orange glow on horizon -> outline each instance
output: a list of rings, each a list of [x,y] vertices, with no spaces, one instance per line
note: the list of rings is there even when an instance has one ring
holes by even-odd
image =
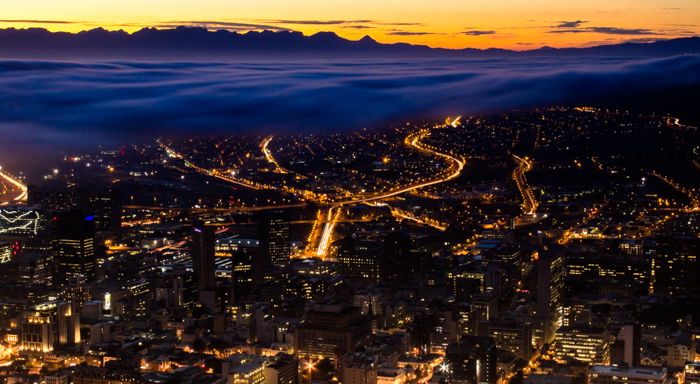
[[[211,29],[224,29],[240,31],[270,29],[291,29],[309,35],[322,31],[332,31],[345,38],[356,40],[368,35],[382,43],[403,42],[448,48],[502,48],[519,50],[534,49],[544,46],[561,47],[575,47],[617,43],[625,41],[643,41],[700,35],[696,20],[700,19],[700,3],[694,0],[613,0],[571,0],[565,4],[551,0],[535,0],[525,3],[520,0],[475,0],[468,3],[458,0],[438,0],[430,2],[414,0],[387,0],[380,2],[365,0],[335,0],[332,4],[319,0],[292,2],[284,0],[239,0],[235,5],[225,0],[123,0],[119,2],[94,2],[86,0],[36,0],[30,3],[13,1],[4,5],[0,28],[22,28],[39,27],[54,31],[76,32],[99,27],[132,32],[144,27],[172,28],[181,25],[205,26]]]

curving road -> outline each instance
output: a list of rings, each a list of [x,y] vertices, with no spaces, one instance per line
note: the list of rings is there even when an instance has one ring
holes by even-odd
[[[513,174],[513,178],[523,198],[523,206],[522,204],[523,212],[527,215],[531,215],[535,214],[539,204],[532,191],[532,188],[529,186],[525,177],[525,173],[529,172],[532,169],[533,165],[532,161],[528,160],[527,158],[523,158],[513,154],[513,156],[518,165]]]
[[[3,171],[0,166],[0,177],[7,183],[14,187],[18,193],[18,195],[9,201],[5,201],[0,205],[9,205],[10,201],[17,202],[26,202],[28,198],[28,190],[27,186],[20,181],[9,174]],[[10,193],[9,187],[7,193]]]
[[[439,151],[435,148],[424,144],[419,141],[427,137],[431,134],[431,129],[423,129],[415,133],[407,136],[404,142],[409,146],[421,152],[446,159],[450,164],[447,174],[431,181],[423,182],[377,194],[372,196],[351,199],[334,204],[328,211],[326,219],[331,221],[326,223],[321,234],[319,244],[315,252],[315,256],[322,258],[327,256],[332,234],[334,228],[342,206],[366,203],[384,199],[422,188],[446,182],[454,179],[460,176],[465,166],[465,160],[443,152]],[[454,120],[454,124],[458,124],[459,118]]]
[[[274,157],[271,151],[268,147],[274,136],[268,136],[261,142],[260,147],[267,161],[275,167],[275,172],[284,174],[289,173],[289,171],[280,166],[280,165]]]

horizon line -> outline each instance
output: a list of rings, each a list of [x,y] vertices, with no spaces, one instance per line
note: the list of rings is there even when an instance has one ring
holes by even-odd
[[[15,30],[19,31],[34,30],[43,30],[52,34],[62,34],[77,35],[81,33],[99,30],[110,32],[121,32],[131,36],[143,30],[151,30],[164,31],[180,29],[200,29],[209,32],[219,32],[223,31],[239,35],[267,32],[272,33],[295,33],[305,37],[310,37],[322,34],[331,34],[347,41],[358,42],[368,38],[379,44],[388,46],[400,44],[404,44],[416,47],[425,47],[436,50],[455,52],[470,50],[486,51],[493,50],[498,50],[516,52],[527,52],[545,49],[563,50],[570,49],[581,49],[628,44],[652,44],[657,42],[695,38],[700,38],[700,35],[665,38],[631,39],[624,41],[606,43],[597,41],[592,44],[558,47],[545,44],[538,46],[534,43],[521,49],[492,46],[485,48],[479,48],[468,46],[456,48],[435,46],[427,44],[420,44],[402,41],[383,43],[377,40],[368,33],[356,40],[343,36],[335,31],[319,31],[309,34],[298,30],[287,28],[274,29],[262,28],[253,28],[245,30],[238,30],[230,28],[215,28],[205,25],[197,25],[175,24],[171,26],[161,25],[123,25],[96,25],[92,28],[88,28],[75,31],[51,30],[45,26],[27,27],[16,27],[12,26],[0,27],[0,31],[5,30]],[[54,21],[33,20],[32,23],[60,24]],[[122,27],[130,26],[137,28],[130,32]],[[0,20],[0,25],[4,22],[9,22],[9,20]]]

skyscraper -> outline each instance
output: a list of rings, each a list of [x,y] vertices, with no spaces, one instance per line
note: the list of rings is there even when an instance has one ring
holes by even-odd
[[[220,255],[231,258],[231,280],[230,282],[232,303],[248,295],[252,292],[253,286],[262,282],[263,278],[263,266],[261,262],[261,251],[259,241],[254,239],[243,239],[235,237],[221,239],[216,242],[216,252]]]
[[[208,226],[200,225],[193,228],[192,253],[192,258],[195,277],[199,291],[211,289],[215,287],[215,250],[216,240],[214,227]]]
[[[119,230],[121,226],[121,214],[122,210],[121,191],[113,185],[110,185],[105,188],[90,192],[87,198],[87,209],[95,215],[96,227],[98,231],[115,230]]]
[[[700,286],[700,262],[697,261],[700,254],[700,239],[687,236],[677,236],[673,237],[663,237],[656,240],[656,251],[652,258],[651,267],[651,280],[649,290],[652,294],[656,293],[672,295],[678,294],[688,290],[694,289]]]
[[[54,282],[59,285],[66,284],[72,276],[82,275],[89,281],[95,278],[96,261],[94,216],[86,216],[80,209],[56,214],[53,218],[54,228],[54,258],[56,265],[56,274]]]
[[[305,359],[311,358],[318,359],[325,358],[337,363],[338,358],[348,353],[354,352],[365,343],[371,332],[371,327],[369,319],[361,315],[360,308],[353,307],[346,303],[329,300],[329,301],[315,304],[312,310],[308,311],[304,320],[295,330],[294,346],[299,357]]]
[[[479,383],[495,384],[498,378],[497,371],[497,350],[496,345],[493,339],[487,337],[467,336],[462,339],[458,344],[452,344],[447,347],[445,361],[446,359],[447,383],[453,384],[466,383],[472,384]]]
[[[550,342],[561,318],[561,313],[564,289],[564,279],[565,271],[563,253],[550,250],[539,251],[539,258],[537,262],[537,315],[541,318],[545,320],[545,332],[544,336],[546,341]]]
[[[267,210],[261,212],[260,219],[260,230],[261,246],[265,262],[275,268],[281,268],[289,263],[290,255],[290,218],[289,211],[285,210]]]

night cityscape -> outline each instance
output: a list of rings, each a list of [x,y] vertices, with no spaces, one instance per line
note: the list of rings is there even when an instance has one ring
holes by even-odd
[[[0,384],[700,384],[700,26],[700,8],[691,0],[651,0],[643,7],[634,1],[572,2],[574,8],[536,0],[530,6],[507,0],[477,6],[438,0],[431,5],[334,2],[291,6],[280,0],[241,5],[235,20],[216,14],[236,8],[214,0],[172,2],[124,0],[123,7],[86,5],[76,0],[64,0],[67,13],[42,0],[45,7],[14,4],[0,22],[0,147]],[[442,23],[443,10],[456,16]]]

